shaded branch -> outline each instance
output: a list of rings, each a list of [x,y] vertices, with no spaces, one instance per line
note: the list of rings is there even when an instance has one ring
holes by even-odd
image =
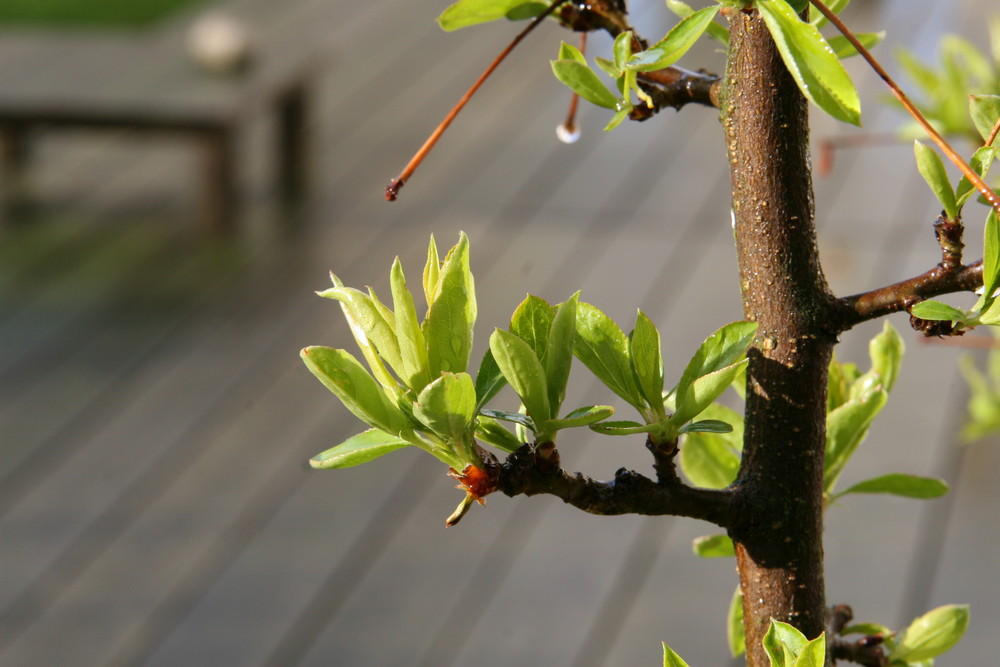
[[[845,331],[862,322],[905,310],[919,301],[946,294],[964,291],[973,291],[982,286],[982,261],[966,266],[960,265],[951,269],[939,265],[921,275],[887,286],[863,293],[847,297],[841,300],[844,310],[840,325],[841,330]]]
[[[640,86],[653,100],[654,106],[650,108],[642,104],[636,105],[630,115],[631,120],[643,121],[650,118],[664,108],[670,107],[678,110],[690,103],[694,103],[717,108],[719,104],[719,95],[722,81],[720,76],[703,71],[694,72],[675,66],[652,72],[641,72],[638,76]]]
[[[885,667],[888,663],[888,659],[883,649],[884,636],[880,635],[866,635],[854,641],[847,641],[840,636],[853,618],[853,610],[847,605],[840,604],[832,608],[828,620],[829,655],[835,660],[845,660],[869,667]]]
[[[497,483],[498,489],[508,496],[550,494],[588,513],[599,515],[619,515],[624,514],[685,516],[711,522],[722,527],[730,525],[735,517],[734,492],[727,490],[713,490],[692,488],[684,484],[675,476],[669,482],[656,482],[633,471],[619,469],[612,481],[598,481],[579,473],[571,473],[561,468],[557,456],[541,459],[531,445],[525,445],[510,455],[502,465]]]

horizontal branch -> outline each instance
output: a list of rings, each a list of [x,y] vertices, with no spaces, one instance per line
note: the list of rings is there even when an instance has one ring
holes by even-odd
[[[840,324],[841,331],[845,331],[862,322],[905,310],[919,301],[946,294],[964,291],[973,291],[982,286],[982,261],[969,265],[950,268],[939,265],[919,276],[867,292],[844,298],[841,302],[845,309]]]
[[[599,515],[619,515],[624,514],[684,516],[711,522],[724,528],[732,523],[735,512],[734,505],[735,493],[727,490],[698,489],[685,485],[678,479],[658,483],[633,471],[622,469],[617,471],[612,481],[598,481],[579,473],[570,473],[559,466],[558,457],[542,458],[529,444],[510,454],[502,465],[497,488],[508,496],[550,494],[588,513]]]
[[[630,119],[640,121],[648,119],[664,108],[670,107],[678,110],[688,104],[693,103],[717,108],[719,104],[719,93],[721,89],[721,77],[704,71],[694,72],[678,67],[669,67],[659,71],[639,73],[638,77],[641,88],[653,99],[654,106],[650,108],[643,104],[636,105],[630,115]]]

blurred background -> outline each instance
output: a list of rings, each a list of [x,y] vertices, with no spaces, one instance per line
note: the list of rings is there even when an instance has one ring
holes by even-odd
[[[640,307],[662,331],[668,385],[706,334],[741,316],[729,214],[727,166],[716,112],[692,107],[602,133],[608,112],[583,106],[580,141],[564,146],[555,136],[570,98],[547,65],[568,33],[547,23],[522,44],[476,97],[393,205],[383,201],[383,188],[519,26],[501,23],[444,34],[432,20],[445,3],[327,0],[172,1],[160,16],[127,14],[141,3],[109,3],[109,15],[32,16],[46,4],[33,0],[0,8],[0,109],[6,123],[0,260],[0,665],[180,665],[652,665],[665,640],[693,665],[729,665],[724,618],[736,580],[733,561],[696,559],[690,541],[715,527],[683,518],[591,517],[548,497],[509,499],[498,495],[447,531],[443,521],[461,498],[439,462],[407,450],[346,472],[310,472],[306,460],[361,429],[355,419],[302,367],[297,351],[310,343],[354,348],[336,303],[317,298],[331,268],[348,284],[387,292],[388,268],[397,254],[415,281],[432,232],[444,248],[468,232],[479,297],[478,360],[493,326],[503,326],[527,291],[557,303],[576,290],[628,328]],[[827,601],[852,604],[858,619],[901,627],[931,606],[971,602],[971,630],[941,665],[995,665],[1000,459],[997,439],[962,447],[958,438],[968,393],[956,362],[963,353],[984,365],[983,353],[920,340],[897,315],[909,357],[888,406],[844,476],[844,484],[891,472],[946,476],[954,492],[936,502],[852,495],[827,513]],[[834,292],[845,296],[924,272],[940,259],[931,226],[940,208],[915,171],[909,142],[839,150],[830,174],[816,179],[817,218],[826,273]],[[903,45],[930,62],[942,34],[956,31],[986,50],[985,1],[881,0],[855,3],[844,16],[856,30],[888,30],[877,54],[898,74],[892,52]],[[652,472],[642,441],[568,432],[560,442],[565,465],[606,480],[621,466]],[[903,116],[878,101],[888,93],[861,62],[848,65],[862,93],[865,132],[877,136],[897,129]],[[675,22],[662,2],[633,3],[633,25],[655,40]],[[867,368],[867,341],[883,324],[878,321],[846,334],[837,355]],[[611,401],[607,391],[581,378],[565,405]],[[814,111],[813,141],[859,135]],[[222,48],[198,47],[196,31],[222,12]],[[723,57],[708,43],[681,63],[720,72]],[[969,218],[969,259],[981,256],[980,206]],[[590,53],[605,54],[609,40],[595,37]]]

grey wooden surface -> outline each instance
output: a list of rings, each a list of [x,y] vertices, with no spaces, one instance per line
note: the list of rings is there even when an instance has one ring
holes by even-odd
[[[689,109],[602,135],[603,112],[583,109],[581,142],[565,147],[553,138],[568,99],[546,66],[565,34],[548,25],[512,56],[393,205],[382,201],[381,189],[513,31],[507,26],[440,34],[427,3],[300,0],[281,4],[248,0],[291,40],[315,40],[329,57],[314,114],[315,192],[306,218],[294,234],[279,233],[264,151],[247,151],[245,233],[235,242],[208,245],[196,230],[191,156],[168,143],[74,133],[43,140],[34,175],[41,204],[33,224],[5,228],[0,245],[0,659],[2,665],[655,665],[665,640],[695,665],[728,665],[722,621],[736,579],[731,561],[702,561],[690,554],[690,540],[714,528],[685,519],[592,518],[549,498],[491,499],[452,530],[442,524],[460,496],[435,460],[407,451],[350,471],[309,472],[303,462],[358,429],[352,417],[302,368],[296,353],[304,344],[352,345],[335,304],[315,297],[332,268],[349,284],[385,289],[388,267],[396,254],[416,277],[431,233],[444,245],[469,232],[480,303],[477,356],[492,326],[503,326],[526,291],[557,301],[577,290],[626,325],[640,306],[663,331],[668,379],[675,377],[702,336],[740,315],[720,132],[712,112]],[[909,361],[882,419],[845,476],[845,483],[896,470],[928,475],[950,467],[958,470],[951,518],[936,539],[943,555],[939,569],[920,576],[921,606],[970,601],[974,614],[969,636],[942,665],[995,665],[992,647],[998,623],[996,441],[958,451],[953,434],[964,395],[953,348],[919,343],[901,318],[891,318],[907,339]],[[923,271],[936,261],[933,200],[914,173],[908,145],[843,152],[832,175],[816,181],[818,221],[829,281],[838,294],[852,293]],[[860,496],[829,510],[827,536],[828,600],[853,604],[859,618],[900,625],[909,573],[925,550],[917,540],[932,503]],[[984,45],[983,2],[939,3],[898,0],[868,4],[853,15],[861,28],[889,27],[888,46],[911,44],[929,55],[938,34],[961,29]],[[649,470],[642,443],[568,434],[561,446],[567,465],[602,478],[622,465]],[[850,68],[866,94],[866,128],[888,130],[899,117],[875,104],[876,79],[853,62]],[[875,323],[845,335],[839,356],[862,363]],[[656,33],[670,24],[660,2],[634,8],[635,22]],[[568,401],[608,401],[607,391],[580,379]],[[815,138],[849,132],[817,117]],[[264,126],[248,129],[262,144],[270,140]],[[18,63],[25,77],[45,63]]]

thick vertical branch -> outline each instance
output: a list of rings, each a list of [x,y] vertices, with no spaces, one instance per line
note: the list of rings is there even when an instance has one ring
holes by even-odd
[[[744,458],[737,484],[740,518],[730,532],[736,544],[743,595],[749,666],[762,667],[770,664],[760,645],[771,618],[791,623],[812,638],[823,632],[825,611],[822,554],[822,492],[827,369],[836,334],[828,326],[835,301],[821,272],[816,245],[809,157],[807,105],[784,65],[763,22],[754,10],[736,12],[731,21],[731,49],[721,111],[730,158],[736,238],[745,315],[759,324],[757,340],[750,353]]]

